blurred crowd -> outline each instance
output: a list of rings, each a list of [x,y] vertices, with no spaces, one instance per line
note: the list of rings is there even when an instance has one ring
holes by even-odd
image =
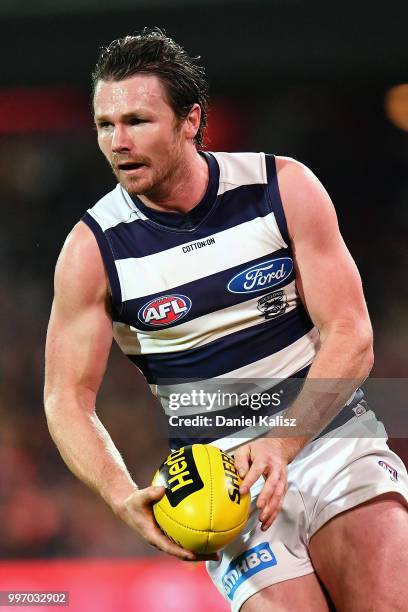
[[[1,281],[0,424],[0,557],[6,558],[72,556],[127,556],[156,554],[115,517],[104,502],[71,475],[58,454],[47,430],[42,404],[45,332],[52,299],[53,268],[66,234],[86,210],[114,185],[114,179],[98,151],[90,123],[86,128],[0,136],[0,194],[2,217],[0,228]],[[292,156],[308,164],[324,183],[335,202],[342,231],[360,270],[375,331],[376,364],[372,375],[383,378],[407,376],[408,302],[406,237],[408,224],[408,135],[387,123],[382,107],[382,91],[352,87],[348,91],[334,85],[289,87],[264,95],[219,99],[211,111],[208,150],[262,150]],[[161,411],[139,375],[115,347],[98,403],[98,412],[138,483],[145,487],[168,450]],[[406,459],[406,440],[398,440],[398,448]]]

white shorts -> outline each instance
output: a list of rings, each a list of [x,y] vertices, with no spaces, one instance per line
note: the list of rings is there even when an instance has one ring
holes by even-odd
[[[256,500],[264,482],[261,477],[251,489],[252,506],[248,522],[238,537],[220,552],[220,562],[207,561],[207,570],[215,585],[231,606],[233,612],[237,612],[247,599],[264,588],[278,582],[308,574],[314,572],[308,550],[308,544],[313,534],[334,516],[361,503],[387,492],[399,492],[408,503],[408,480],[407,471],[401,459],[390,450],[386,442],[387,437],[383,426],[369,410],[363,416],[356,417],[327,435],[307,445],[288,467],[288,489],[282,509],[270,528],[266,532],[261,531]]]

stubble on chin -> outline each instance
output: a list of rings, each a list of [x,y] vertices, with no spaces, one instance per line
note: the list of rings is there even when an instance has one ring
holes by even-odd
[[[141,177],[123,176],[120,171],[114,164],[110,163],[114,175],[117,180],[130,196],[144,196],[153,201],[157,200],[158,202],[167,196],[175,177],[179,176],[180,171],[184,166],[181,153],[179,156],[174,156],[169,164],[154,169],[151,165],[147,166],[149,170],[147,176]]]
[[[130,179],[124,180],[122,180],[118,179],[121,185],[127,192],[130,196],[132,196],[143,195],[145,190],[142,185],[140,181]]]
[[[150,191],[150,185],[146,184],[146,181],[142,181],[133,177],[122,177],[120,171],[111,166],[112,171],[116,179],[123,189],[125,189],[130,196],[144,195],[146,192]]]

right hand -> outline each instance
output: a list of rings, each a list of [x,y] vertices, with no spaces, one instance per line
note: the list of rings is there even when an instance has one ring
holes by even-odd
[[[118,513],[121,518],[133,529],[141,535],[149,544],[166,553],[187,561],[219,560],[217,552],[209,555],[198,555],[179,546],[166,537],[156,522],[152,509],[152,505],[163,497],[166,488],[162,486],[150,486],[143,489],[138,489],[132,493],[129,497],[124,500],[122,507]]]

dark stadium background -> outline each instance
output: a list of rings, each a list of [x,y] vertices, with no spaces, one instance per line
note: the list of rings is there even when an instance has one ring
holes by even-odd
[[[90,112],[89,81],[100,45],[146,26],[161,26],[193,55],[201,55],[208,72],[212,95],[208,148],[216,150],[259,150],[292,156],[309,165],[323,182],[335,202],[343,235],[360,269],[375,333],[376,364],[372,376],[386,378],[406,378],[408,367],[408,246],[408,98],[405,88],[391,89],[408,81],[407,3],[400,0],[389,3],[361,0],[357,3],[295,0],[244,1],[208,0],[72,0],[21,2],[2,0],[0,7],[0,189],[1,211],[0,236],[1,276],[0,439],[0,589],[70,589],[73,610],[222,610],[224,605],[199,568],[166,561],[115,519],[105,504],[69,473],[48,436],[42,406],[44,337],[52,298],[53,267],[65,236],[87,208],[112,187],[114,180],[96,145]],[[99,402],[99,413],[125,458],[137,482],[145,487],[167,450],[159,408],[152,402],[126,359],[114,349]],[[406,438],[392,442],[407,460]],[[154,590],[160,593],[160,604],[155,604]]]

